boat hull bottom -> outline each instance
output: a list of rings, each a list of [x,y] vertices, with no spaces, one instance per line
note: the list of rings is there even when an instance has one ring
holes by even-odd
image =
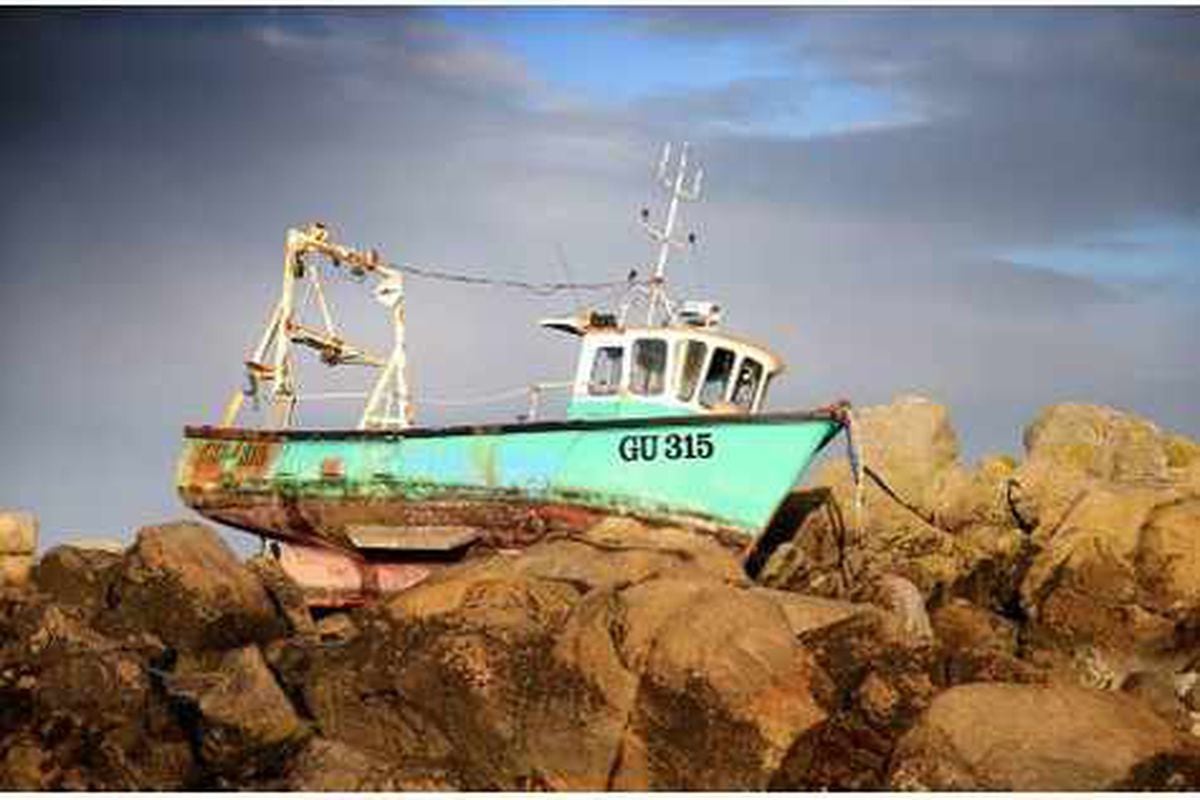
[[[382,597],[403,591],[420,583],[444,566],[431,562],[386,559],[380,560],[369,559],[360,554],[351,554],[323,547],[278,543],[271,547],[280,567],[301,588],[307,606],[318,608],[343,608],[367,605]]]
[[[330,548],[352,555],[378,556],[407,552],[422,560],[441,561],[457,560],[467,548],[364,547],[354,532],[365,528],[471,530],[477,533],[468,547],[500,550],[526,548],[552,533],[581,533],[609,516],[626,516],[655,526],[677,525],[706,532],[732,551],[741,553],[752,540],[744,531],[717,524],[694,515],[673,515],[667,511],[647,515],[609,507],[509,497],[471,498],[441,498],[434,500],[418,500],[381,498],[355,499],[290,498],[275,493],[254,495],[243,492],[216,490],[203,492],[183,490],[184,502],[207,518],[242,530],[297,545]]]

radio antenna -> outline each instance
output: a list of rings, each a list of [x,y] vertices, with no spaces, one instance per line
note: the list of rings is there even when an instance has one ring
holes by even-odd
[[[704,170],[698,168],[688,180],[688,166],[689,144],[685,141],[680,148],[673,176],[671,172],[672,157],[672,145],[668,142],[664,146],[657,172],[656,179],[670,194],[665,221],[661,227],[653,226],[649,220],[649,209],[642,209],[641,224],[652,240],[659,245],[654,271],[649,283],[647,303],[647,325],[655,325],[656,314],[661,307],[663,322],[668,322],[674,317],[674,309],[666,291],[666,266],[672,248],[684,248],[696,242],[695,234],[689,234],[685,241],[677,241],[673,237],[677,221],[680,201],[696,201],[700,196]]]

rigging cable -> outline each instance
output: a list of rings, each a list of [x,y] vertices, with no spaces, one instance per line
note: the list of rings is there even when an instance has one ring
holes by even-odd
[[[507,278],[491,278],[405,263],[407,264],[388,264],[387,266],[405,274],[420,278],[471,285],[490,286],[523,290],[539,295],[549,295],[565,291],[604,291],[632,286],[644,282],[623,280],[598,282],[536,282]]]

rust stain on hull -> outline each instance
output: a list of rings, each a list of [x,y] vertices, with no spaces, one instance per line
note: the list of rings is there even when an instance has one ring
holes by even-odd
[[[382,525],[419,528],[457,526],[473,528],[481,533],[480,546],[498,549],[524,548],[552,533],[579,533],[614,513],[612,509],[590,508],[583,504],[534,500],[497,492],[495,496],[466,498],[440,497],[436,499],[291,497],[275,492],[257,493],[181,488],[181,495],[186,504],[209,518],[249,532],[302,545],[333,548],[352,555],[359,552],[348,533],[351,526]],[[745,545],[745,535],[738,531],[707,525],[702,521],[680,519],[676,523],[705,530],[729,548],[740,551]],[[630,515],[656,525],[674,522],[658,515],[652,518]]]

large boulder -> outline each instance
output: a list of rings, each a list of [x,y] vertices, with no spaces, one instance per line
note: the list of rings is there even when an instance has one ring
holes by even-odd
[[[36,516],[29,512],[9,509],[0,509],[0,554],[29,555],[36,551],[38,535],[38,522]]]
[[[1043,408],[1023,433],[1028,461],[1048,460],[1083,472],[1090,476],[1113,482],[1161,481],[1167,478],[1169,440],[1155,424],[1130,413],[1103,406],[1067,403]]]
[[[34,556],[30,554],[0,554],[0,587],[24,588],[28,586],[35,561]]]
[[[0,739],[0,790],[7,791],[33,792],[47,790],[54,786],[56,769],[53,760],[53,755],[44,748],[39,738],[28,732],[23,732]]]
[[[955,465],[939,473],[933,483],[929,501],[932,520],[940,529],[952,532],[959,532],[975,526],[988,526],[998,528],[1012,527],[1018,521],[1014,516],[1009,502],[1010,486],[1016,471],[1016,463],[1010,457],[993,455],[983,458],[974,469]]]
[[[525,742],[524,713],[531,692],[539,691],[543,661],[552,644],[553,634],[579,596],[568,583],[520,576],[511,567],[512,558],[497,556],[448,568],[377,610],[356,615],[355,626],[361,634],[328,647],[301,648],[279,660],[288,683],[298,686],[305,705],[325,736],[342,742],[373,758],[392,763],[399,761],[464,789],[516,788],[528,785],[532,771]]]
[[[156,665],[162,665],[165,652],[161,643],[144,636],[110,639],[87,627],[83,609],[35,603],[23,608],[4,626],[0,656],[0,749],[5,752],[3,769],[20,785],[45,789],[134,790],[142,788],[179,789],[189,785],[194,765],[187,737],[154,687]],[[34,767],[41,776],[36,787],[29,783]]]
[[[933,612],[931,619],[937,644],[938,658],[936,673],[939,682],[948,685],[981,682],[1035,683],[1046,681],[1048,677],[1043,669],[1019,657],[1018,626],[1015,622],[988,609],[979,607],[962,598],[955,598]]]
[[[1132,485],[1160,484],[1173,478],[1172,462],[1186,462],[1188,457],[1178,443],[1151,422],[1129,413],[1102,406],[1069,403],[1045,407],[1024,431],[1026,459],[1014,473],[1014,508],[1029,528],[1048,529],[1056,526],[1075,503],[1093,487],[1109,484]]]
[[[285,683],[296,690],[325,737],[341,742],[375,761],[406,769],[403,785],[427,783],[470,789],[555,789],[765,787],[798,736],[824,717],[813,696],[821,675],[796,640],[796,632],[846,617],[845,609],[818,599],[816,609],[784,608],[769,591],[750,588],[735,558],[696,534],[609,520],[586,534],[544,542],[515,557],[500,555],[452,566],[376,610],[355,612],[349,619],[357,634],[316,645],[291,639],[272,659]]]
[[[0,510],[0,587],[25,587],[29,582],[37,546],[38,525],[36,517],[30,512],[11,510]]]
[[[166,688],[173,700],[183,708],[202,763],[211,774],[234,781],[280,773],[290,755],[299,749],[311,732],[309,727],[302,721],[277,683],[257,646],[249,645],[239,649],[182,659],[166,681]]]
[[[565,790],[765,788],[798,737],[825,718],[816,698],[826,681],[796,639],[796,631],[827,625],[854,612],[844,605],[815,598],[812,608],[803,608],[799,596],[759,589],[745,590],[717,581],[697,581],[666,577],[650,579],[632,586],[597,589],[579,601],[558,636],[531,706],[527,729],[535,766],[544,786]],[[776,595],[797,601],[785,612]]]
[[[531,547],[512,563],[513,570],[523,575],[567,583],[581,591],[640,582],[652,577],[676,576],[704,580],[714,579],[734,584],[746,584],[746,577],[736,555],[709,536],[677,528],[650,525],[624,518],[611,517],[580,534],[554,537]]]
[[[990,456],[972,470],[959,465],[957,439],[945,408],[921,398],[903,397],[889,405],[862,409],[854,416],[853,429],[863,462],[888,486],[886,490],[867,475],[861,488],[862,514],[856,514],[856,491],[848,459],[832,459],[817,471],[813,479],[818,488],[793,494],[763,539],[783,541],[765,561],[757,576],[764,585],[805,593],[861,600],[882,575],[897,575],[913,583],[925,599],[960,594],[999,608],[1013,603],[1027,543],[1008,504],[1008,486],[1014,468],[1010,458]]]
[[[817,698],[827,714],[826,719],[797,738],[769,787],[775,790],[872,790],[884,787],[888,760],[896,740],[927,706],[936,689],[931,674],[934,652],[929,637],[901,616],[870,605],[858,605],[844,618],[800,632],[799,643],[810,653],[831,683]]]
[[[629,589],[622,600],[631,608],[651,607],[669,597],[683,600],[672,604],[651,638],[647,637],[633,708],[613,778],[613,788],[750,790],[766,788],[799,737],[825,720],[826,714],[813,695],[822,691],[827,680],[793,635],[790,621],[779,606],[756,594],[716,584],[681,594],[664,579]],[[625,641],[627,647],[649,632],[632,629]],[[640,661],[636,646],[625,655],[634,666]]]
[[[1190,648],[1196,643],[1196,618],[1200,608],[1200,563],[1195,542],[1200,541],[1200,497],[1171,488],[1110,485],[1092,488],[1082,495],[1053,529],[1041,533],[1041,546],[1021,586],[1022,605],[1031,619],[1030,630],[1034,642],[1069,652],[1091,649],[1109,662],[1118,684],[1122,673]]]
[[[108,608],[110,589],[120,574],[123,552],[108,546],[93,546],[85,542],[58,545],[45,553],[38,562],[33,573],[33,579],[38,589],[60,603],[81,606],[93,612]]]
[[[1098,791],[1122,788],[1196,788],[1200,751],[1146,707],[1123,695],[1071,686],[1042,686],[985,683],[957,686],[939,695],[909,733],[900,740],[892,759],[890,786],[894,790],[1017,791]]]
[[[286,622],[290,633],[299,637],[313,638],[318,636],[318,630],[306,600],[303,588],[290,577],[277,559],[267,554],[260,554],[247,561],[246,565],[260,581],[267,591],[279,614]]]
[[[340,742],[314,736],[291,758],[282,781],[262,787],[267,789],[303,792],[394,792],[404,790],[453,789],[436,785],[407,785],[398,777],[396,768],[364,754]]]
[[[266,589],[252,571],[244,566],[210,526],[190,522],[179,522],[139,529],[135,543],[126,554],[119,578],[112,588],[114,617],[120,624],[151,632],[168,644],[181,650],[226,649],[274,638],[286,630]]]
[[[887,476],[889,484],[903,497],[908,498],[923,511],[933,510],[932,491],[938,477],[957,463],[959,451],[957,437],[945,407],[919,396],[902,396],[894,399],[890,405],[864,408],[855,412],[853,430],[864,462]]]

